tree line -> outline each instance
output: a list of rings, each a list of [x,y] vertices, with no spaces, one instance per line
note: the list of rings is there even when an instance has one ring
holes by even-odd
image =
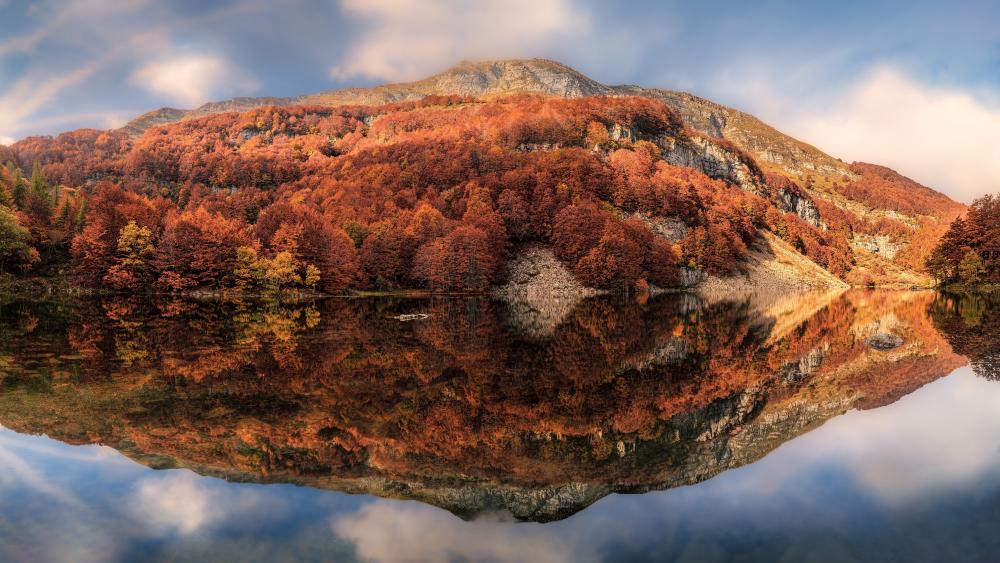
[[[1000,283],[1000,197],[993,195],[987,195],[974,201],[966,215],[954,220],[927,260],[927,269],[941,284],[962,284],[966,286]]]

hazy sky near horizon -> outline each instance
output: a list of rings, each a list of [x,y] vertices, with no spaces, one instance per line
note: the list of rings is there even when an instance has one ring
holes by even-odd
[[[1000,3],[986,0],[942,2],[781,1],[739,2],[642,1],[609,3],[598,0],[277,0],[224,1],[88,0],[0,0],[0,143],[82,127],[115,128],[136,115],[160,106],[193,107],[205,102],[243,95],[287,96],[337,88],[422,78],[463,59],[541,57],[557,59],[600,81],[682,89],[752,113],[767,122],[838,157],[886,164],[963,202],[1000,186]]]

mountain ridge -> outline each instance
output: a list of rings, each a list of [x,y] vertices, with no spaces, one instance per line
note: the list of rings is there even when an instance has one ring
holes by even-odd
[[[861,163],[846,163],[781,132],[753,116],[688,93],[633,85],[605,85],[557,61],[542,59],[464,61],[422,80],[363,88],[350,88],[292,97],[237,98],[205,104],[192,110],[161,108],[142,115],[108,137],[82,130],[52,138],[29,138],[3,150],[25,171],[40,158],[46,171],[71,188],[91,186],[102,180],[159,186],[159,191],[182,205],[178,185],[196,182],[213,191],[227,190],[317,187],[316,181],[291,182],[319,171],[310,154],[334,158],[356,149],[354,160],[379,146],[381,166],[406,167],[414,142],[425,143],[432,135],[462,153],[465,140],[476,138],[483,148],[509,151],[501,162],[520,162],[523,154],[554,152],[569,157],[568,149],[589,151],[575,156],[598,164],[609,177],[578,178],[579,186],[617,209],[614,223],[631,217],[647,223],[638,230],[658,229],[654,222],[684,220],[684,228],[656,244],[684,244],[679,256],[691,267],[704,268],[701,260],[728,230],[744,239],[733,243],[736,256],[757,245],[751,231],[762,226],[795,247],[790,249],[852,285],[931,285],[922,263],[942,233],[966,207],[887,168]],[[506,202],[505,228],[518,240],[550,236],[552,216],[540,219],[526,232],[516,218],[520,198]],[[462,220],[463,205],[436,199],[435,184],[444,179],[431,174],[415,187],[432,207],[452,214],[448,220]],[[711,187],[681,169],[691,169],[767,201],[779,213],[775,216],[721,187]],[[446,182],[467,182],[482,174],[480,155],[468,153],[470,169],[456,168]],[[364,213],[353,202],[348,216],[333,217],[335,228],[350,229],[350,213]],[[792,277],[813,278],[793,260],[784,262]],[[353,182],[355,173],[332,163],[329,171]],[[674,167],[654,180],[656,160]],[[489,205],[498,205],[503,185],[496,184]],[[793,214],[807,225],[786,224],[783,213]],[[682,201],[690,189],[701,192],[687,203]],[[751,287],[774,282],[763,279],[748,281]],[[723,231],[699,232],[713,223]],[[576,197],[563,193],[561,207]],[[522,190],[518,198],[542,197]],[[345,184],[323,188],[342,193]],[[730,206],[706,216],[709,207]],[[581,258],[567,250],[560,259]],[[360,252],[364,231],[354,241]],[[595,185],[613,179],[617,187]],[[696,280],[682,270],[675,277]],[[410,201],[401,208],[416,210]],[[173,155],[156,154],[169,148]]]
[[[830,174],[853,175],[846,164],[824,153],[815,147],[786,135],[753,116],[693,94],[666,89],[627,84],[609,85],[599,82],[560,62],[542,58],[501,60],[464,60],[443,71],[421,80],[386,84],[369,88],[351,87],[289,97],[238,97],[216,102],[210,102],[189,110],[165,107],[149,112],[130,121],[122,128],[132,134],[139,134],[150,126],[228,111],[242,111],[270,105],[372,105],[417,100],[429,95],[467,95],[485,97],[527,93],[545,94],[566,97],[635,95],[660,99],[681,113],[686,123],[695,130],[713,137],[730,139],[743,128],[737,128],[734,123],[750,123],[793,141],[791,153],[798,152],[823,163],[819,166],[804,168]],[[795,166],[801,159],[789,158],[773,151],[773,141],[763,160],[776,165],[790,162],[788,170],[802,172],[801,168]],[[742,148],[753,147],[752,142],[745,139],[735,144]],[[174,121],[165,121],[163,113],[168,113]]]
[[[133,134],[151,126],[168,122],[158,112],[171,112],[170,117],[176,120],[189,119],[226,111],[241,111],[269,105],[373,105],[418,100],[430,95],[463,95],[486,98],[524,93],[529,93],[571,98],[587,96],[640,96],[659,100],[680,113],[686,125],[699,133],[729,142],[753,155],[764,170],[786,174],[800,186],[840,207],[849,206],[836,190],[840,183],[858,180],[861,175],[849,164],[824,152],[813,145],[790,136],[750,114],[687,92],[625,84],[610,85],[599,82],[560,62],[542,58],[501,60],[465,60],[427,78],[411,82],[392,83],[368,88],[352,87],[284,98],[260,98],[242,97],[204,104],[193,110],[160,109],[143,115],[128,123],[123,129]],[[965,206],[940,193],[942,207],[952,207],[945,215],[951,217],[964,210]]]

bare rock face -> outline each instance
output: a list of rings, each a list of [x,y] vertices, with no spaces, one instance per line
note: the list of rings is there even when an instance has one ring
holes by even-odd
[[[434,90],[451,94],[480,96],[497,93],[528,92],[546,93],[564,97],[574,97],[607,95],[611,93],[611,89],[560,63],[543,59],[492,61],[464,61],[444,72],[428,79]]]
[[[684,239],[687,234],[688,226],[683,221],[676,217],[651,216],[646,214],[637,212],[630,215],[629,217],[636,218],[640,220],[648,226],[657,235],[670,242],[676,243]]]
[[[494,295],[510,304],[510,321],[526,334],[536,337],[548,336],[569,314],[581,299],[596,295],[600,291],[582,285],[556,257],[550,248],[539,246],[531,246],[514,253],[514,258],[506,265],[508,282],[494,290]]]
[[[873,348],[884,351],[897,348],[903,345],[904,341],[900,336],[889,333],[878,333],[868,338],[867,343]]]
[[[664,157],[667,162],[673,165],[693,168],[712,178],[722,180],[738,186],[745,191],[763,196],[767,193],[764,181],[759,172],[750,167],[740,156],[707,138],[699,137],[693,137],[680,141],[670,139],[660,145],[664,148]]]
[[[706,281],[708,278],[704,271],[684,266],[680,266],[678,274],[678,285],[682,288],[691,288]]]
[[[816,227],[821,226],[821,219],[819,211],[815,204],[810,200],[793,191],[783,189],[778,191],[774,200],[775,204],[780,208],[788,212],[794,213],[807,222]]]
[[[802,175],[812,173],[832,177],[847,177],[852,179],[856,176],[847,165],[812,146],[787,136],[750,115],[688,93],[657,89],[634,87],[617,87],[633,95],[649,96],[660,99],[679,112],[687,125],[706,135],[717,138],[725,138],[753,154],[760,161],[775,165],[791,175]]]
[[[890,259],[894,258],[906,245],[895,241],[890,237],[886,235],[868,235],[855,233],[851,242],[855,245],[865,249],[870,252],[875,253]]]
[[[173,123],[181,120],[190,112],[187,110],[166,107],[148,112],[134,119],[124,126],[123,130],[130,135],[137,136],[142,134],[145,130],[158,125]]]

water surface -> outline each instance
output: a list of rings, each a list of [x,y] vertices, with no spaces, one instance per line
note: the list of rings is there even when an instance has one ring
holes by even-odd
[[[15,561],[196,560],[546,561],[659,560],[989,560],[996,550],[1000,481],[1000,384],[994,383],[998,308],[981,299],[954,299],[926,292],[857,292],[805,296],[777,303],[707,303],[690,296],[664,296],[642,302],[614,298],[543,307],[511,306],[485,299],[331,300],[293,305],[141,300],[106,300],[3,304],[0,313],[0,559]],[[897,335],[903,344],[885,351],[871,346],[873,335]]]

